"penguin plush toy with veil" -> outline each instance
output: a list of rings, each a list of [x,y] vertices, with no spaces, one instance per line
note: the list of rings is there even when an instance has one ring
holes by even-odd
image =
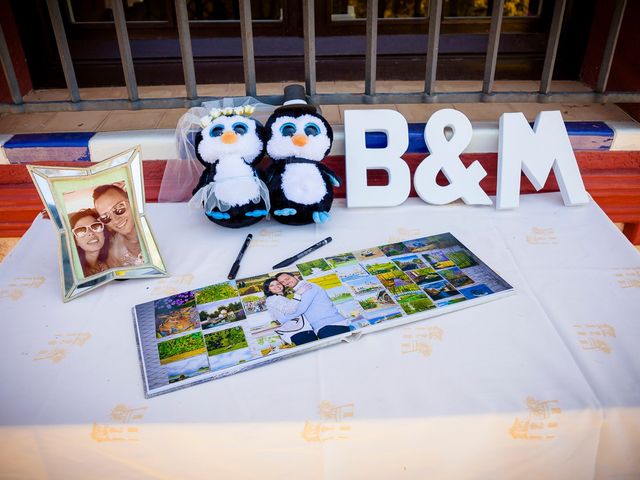
[[[328,122],[317,112],[316,108],[305,101],[304,88],[300,85],[290,85],[285,88],[284,105],[275,110],[265,124],[266,134],[266,150],[272,162],[266,173],[267,183],[270,194],[272,218],[281,223],[291,225],[303,225],[313,223],[325,223],[329,218],[329,212],[334,198],[333,187],[341,185],[337,175],[321,162],[329,152],[332,144],[333,132]]]
[[[253,111],[251,106],[211,110],[202,120],[202,130],[196,134],[194,147],[197,159],[205,168],[193,192],[192,202],[202,206],[208,219],[217,224],[231,228],[239,228],[257,223],[268,215],[270,207],[268,190],[255,166],[264,155],[264,130],[261,124],[250,116]]]

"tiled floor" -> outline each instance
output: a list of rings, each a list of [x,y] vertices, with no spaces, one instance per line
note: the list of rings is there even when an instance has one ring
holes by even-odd
[[[73,131],[107,131],[173,128],[186,108],[131,111],[52,112],[21,114],[3,114],[0,118],[0,134]],[[473,121],[486,121],[497,122],[501,113],[521,110],[529,120],[534,120],[537,113],[542,110],[560,110],[566,120],[574,121],[585,120],[630,120],[627,114],[615,105],[585,104],[492,103],[481,103],[455,104],[332,105],[323,105],[322,110],[329,123],[342,124],[344,109],[379,108],[390,108],[401,112],[409,122],[423,122],[436,110],[449,107],[463,111]],[[378,81],[375,90],[380,93],[396,93],[421,92],[425,84],[419,81]],[[244,95],[244,84],[198,85],[198,95],[219,97]],[[141,98],[165,98],[185,96],[185,86],[140,86],[139,91]],[[318,82],[317,93],[360,93],[364,91],[364,81],[347,82]],[[81,98],[86,100],[99,99],[127,99],[127,90],[123,87],[81,89]],[[481,89],[481,82],[471,81],[436,82],[436,92],[477,91]],[[536,91],[540,82],[531,81],[497,81],[494,87],[494,91]],[[69,99],[66,89],[52,90],[36,90],[25,96],[25,101],[48,101]],[[589,87],[579,82],[557,81],[552,86],[553,91],[590,91]],[[257,86],[258,95],[282,94],[283,83],[262,83]]]
[[[169,109],[163,110],[163,114],[155,128],[164,129],[175,128],[179,119],[188,110],[185,108],[179,109]]]
[[[96,131],[112,131],[135,130],[142,130],[155,129],[164,115],[166,110],[158,109],[148,109],[137,111],[121,110],[109,112],[103,120],[97,127]]]

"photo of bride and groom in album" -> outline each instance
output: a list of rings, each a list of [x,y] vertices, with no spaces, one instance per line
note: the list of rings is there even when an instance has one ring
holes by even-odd
[[[372,247],[300,263],[284,269],[247,278],[228,281],[135,306],[137,332],[145,369],[148,396],[186,385],[229,374],[318,346],[336,342],[354,332],[364,333],[462,308],[512,291],[512,287],[480,260],[450,233],[437,235]]]

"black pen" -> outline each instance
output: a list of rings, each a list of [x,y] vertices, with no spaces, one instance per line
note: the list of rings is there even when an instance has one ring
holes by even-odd
[[[248,234],[242,247],[239,252],[235,261],[233,264],[231,269],[228,275],[228,280],[232,280],[235,278],[240,266],[241,261],[246,250],[249,244],[252,239],[252,234]]]
[[[325,245],[332,241],[332,237],[328,237],[306,249],[299,253],[273,266],[272,268],[275,269],[281,268],[289,265],[312,252]]]

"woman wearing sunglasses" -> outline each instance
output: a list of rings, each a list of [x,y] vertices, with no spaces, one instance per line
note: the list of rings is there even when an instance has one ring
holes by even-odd
[[[93,193],[95,209],[99,215],[98,220],[104,224],[111,235],[107,264],[111,267],[119,267],[139,265],[144,263],[139,239],[132,210],[126,192],[116,185],[103,185],[96,188]]]
[[[108,269],[107,259],[109,247],[108,238],[104,228],[104,224],[98,220],[98,215],[96,211],[92,209],[84,209],[77,212],[70,214],[69,218],[76,245],[78,246],[78,252],[85,277],[99,273]]]

